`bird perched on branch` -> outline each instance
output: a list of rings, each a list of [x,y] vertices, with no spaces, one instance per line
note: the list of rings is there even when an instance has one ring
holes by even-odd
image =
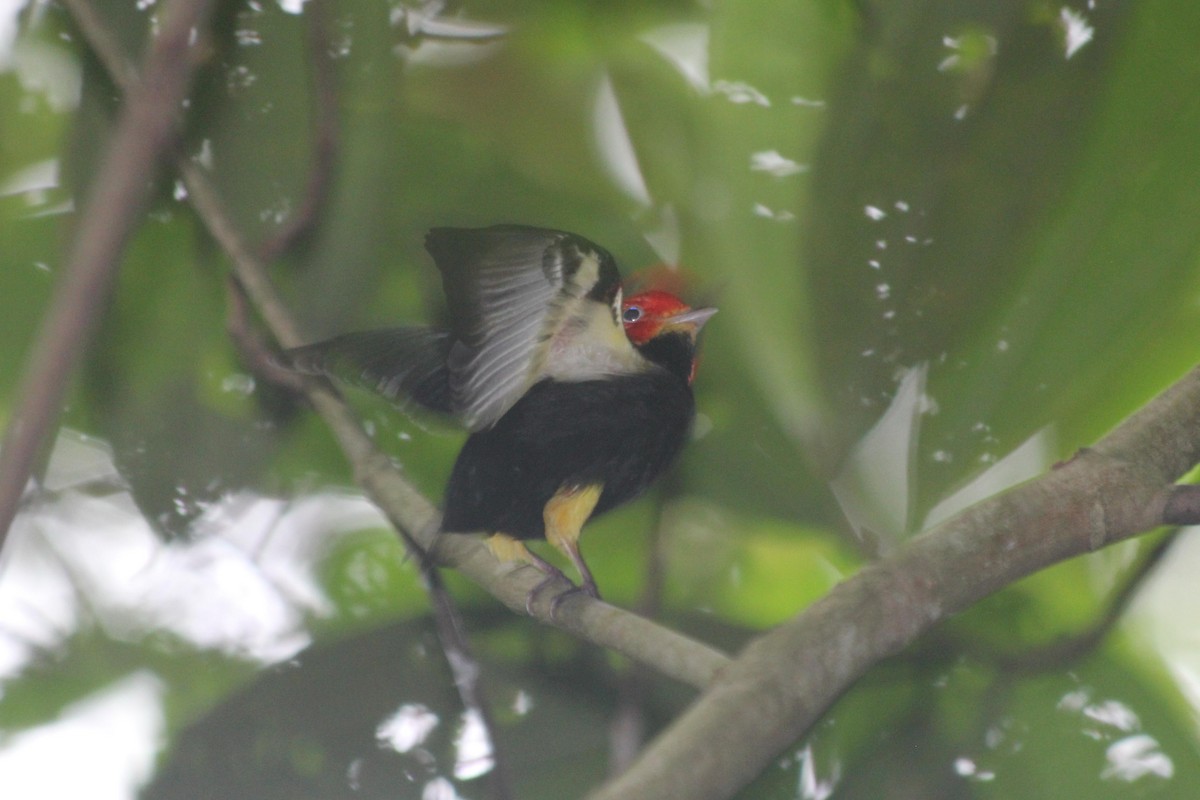
[[[454,417],[472,431],[455,463],[445,491],[443,533],[485,532],[492,552],[502,560],[525,560],[547,576],[528,594],[527,609],[542,589],[564,574],[525,546],[524,541],[545,538],[573,562],[583,581],[574,589],[598,598],[597,585],[579,550],[580,530],[589,519],[638,496],[674,461],[689,435],[695,411],[692,391],[698,334],[716,308],[692,309],[668,291],[648,291],[624,299],[617,264],[608,251],[573,233],[522,226],[502,225],[479,229],[434,228],[424,242],[441,273],[450,319],[450,330],[408,327],[352,333],[289,351],[293,366],[303,372],[333,376],[372,389],[397,402],[409,402]]]

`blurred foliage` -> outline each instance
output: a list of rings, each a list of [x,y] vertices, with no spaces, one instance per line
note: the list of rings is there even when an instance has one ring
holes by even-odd
[[[701,421],[676,476],[641,502],[594,524],[584,545],[607,598],[632,607],[652,580],[663,580],[663,620],[729,650],[818,598],[889,537],[915,534],[936,504],[970,482],[995,492],[1016,478],[987,470],[1036,434],[1042,450],[1017,465],[1026,477],[1093,440],[1196,361],[1200,194],[1200,68],[1200,7],[1187,0],[1029,2],[556,2],[489,0],[451,5],[443,18],[509,26],[504,37],[462,42],[412,33],[416,5],[328,2],[323,33],[337,88],[337,165],[316,223],[274,264],[275,276],[311,337],[443,315],[435,272],[420,243],[428,227],[508,221],[574,230],[612,249],[628,274],[662,260],[684,263],[690,293],[722,307],[707,333],[697,390]],[[147,797],[420,797],[434,779],[449,780],[461,797],[486,797],[485,779],[454,770],[461,710],[427,623],[423,593],[394,536],[368,522],[317,520],[330,534],[308,554],[322,600],[296,604],[309,650],[264,672],[254,657],[114,620],[95,584],[79,580],[72,623],[0,685],[0,744],[69,713],[72,704],[141,669],[161,679],[166,745]],[[1009,674],[974,653],[973,642],[1013,652],[1087,627],[1145,550],[1139,542],[1048,570],[997,595],[872,673],[742,797],[1192,797],[1200,768],[1194,713],[1149,635],[1126,625],[1083,660],[1043,674]],[[323,425],[283,392],[255,378],[227,339],[226,263],[189,210],[184,188],[166,175],[123,264],[120,280],[68,406],[66,422],[111,444],[121,484],[169,555],[238,530],[213,510],[246,495],[302,499],[351,478]],[[63,9],[40,2],[25,8],[15,46],[0,57],[0,375],[17,375],[48,299],[72,224],[117,109],[118,94]],[[313,4],[225,2],[187,114],[186,153],[208,167],[247,238],[264,242],[304,206],[315,142]],[[627,665],[504,612],[478,590],[448,575],[482,657],[520,797],[575,797],[607,771],[607,725],[629,686]],[[351,397],[379,441],[423,490],[437,499],[462,434],[356,393]],[[896,398],[901,378],[924,369],[922,390],[888,473],[835,500],[829,484]],[[428,740],[403,753],[380,746],[376,728],[398,708],[420,705],[438,721]],[[151,13],[134,1],[98,5],[131,56],[142,46]],[[653,677],[642,688],[650,735],[686,706],[690,693]],[[855,530],[840,504],[877,504],[884,497],[904,530]],[[31,529],[54,531],[54,498],[27,511]],[[14,582],[15,557],[0,565],[0,599]],[[16,380],[0,381],[0,415],[10,407]]]

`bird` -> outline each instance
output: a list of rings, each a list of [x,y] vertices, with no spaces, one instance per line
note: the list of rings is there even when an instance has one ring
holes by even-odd
[[[560,578],[570,585],[551,605],[552,615],[564,598],[577,591],[599,599],[598,585],[579,548],[584,523],[641,495],[674,462],[689,438],[695,414],[693,391],[699,334],[717,308],[692,308],[671,292],[655,288],[625,298],[617,262],[607,250],[579,235],[552,229],[506,224],[480,228],[432,228],[424,243],[440,273],[450,319],[447,327],[408,326],[350,333],[288,351],[291,366],[300,372],[336,378],[375,391],[408,410],[412,405],[454,418],[470,432],[455,461],[445,488],[440,534],[485,533],[490,550],[499,560],[529,563],[545,576],[527,595],[526,609],[532,615],[536,596]],[[526,541],[544,539],[568,558],[581,576],[578,585],[525,545]]]

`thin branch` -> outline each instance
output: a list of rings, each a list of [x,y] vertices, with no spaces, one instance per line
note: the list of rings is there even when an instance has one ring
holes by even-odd
[[[97,323],[115,277],[125,243],[135,227],[159,166],[177,140],[181,105],[190,86],[198,55],[204,52],[203,33],[213,0],[174,0],[164,6],[158,33],[152,40],[142,73],[148,78],[135,84],[127,95],[111,141],[83,206],[59,283],[30,356],[17,393],[18,400],[0,449],[0,548],[5,539],[32,470],[57,421],[71,375]]]
[[[1068,668],[1094,651],[1104,640],[1120,620],[1146,579],[1151,575],[1177,540],[1180,530],[1176,529],[1167,534],[1151,548],[1141,561],[1124,579],[1120,587],[1112,595],[1102,613],[1084,630],[1057,640],[1016,653],[1006,653],[967,643],[964,648],[968,656],[984,660],[1007,676],[1029,675]]]
[[[464,706],[478,713],[492,745],[494,769],[489,774],[494,800],[507,800],[513,796],[507,761],[501,755],[501,748],[492,710],[481,682],[482,673],[465,634],[460,615],[436,568],[418,544],[402,535],[407,552],[414,556],[432,609],[435,629]],[[267,346],[250,324],[245,295],[238,281],[231,276],[228,282],[228,301],[227,330],[235,346],[253,372],[296,392],[304,393],[304,380],[300,375],[276,365]]]
[[[441,646],[454,677],[456,688],[466,708],[477,712],[490,740],[494,767],[489,774],[491,795],[494,800],[510,800],[514,795],[507,758],[503,757],[502,746],[497,735],[498,727],[482,682],[482,671],[469,643],[460,615],[436,568],[425,568],[422,572],[431,601],[435,624]]]
[[[329,13],[325,0],[310,0],[304,12],[308,37],[307,45],[312,63],[311,79],[313,86],[313,156],[300,206],[287,222],[270,238],[259,246],[258,257],[261,262],[269,263],[290,248],[297,239],[311,230],[326,202],[339,142],[337,90],[334,78],[334,67],[329,38]]]
[[[1166,502],[1166,506],[1164,510],[1164,523],[1173,525],[1186,526],[1200,524],[1200,486],[1192,485],[1180,485],[1173,488]]]
[[[297,373],[282,366],[276,362],[275,355],[251,325],[245,294],[237,280],[230,275],[226,284],[226,331],[239,356],[251,373],[267,380],[271,383],[297,393],[303,393],[303,379]]]
[[[84,37],[114,83],[122,90],[123,94],[128,95],[138,83],[138,67],[126,57],[122,45],[107,25],[97,9],[97,5],[86,0],[61,0]]]
[[[751,781],[776,755],[806,733],[828,707],[875,663],[902,650],[938,622],[1037,570],[1161,526],[1174,480],[1194,466],[1200,451],[1200,371],[1198,367],[1126,420],[1096,446],[1049,473],[975,505],[914,540],[889,557],[862,569],[796,618],[751,643],[694,704],[652,743],[629,771],[589,796],[594,800],[674,798],[712,799],[728,797]]]
[[[618,674],[617,701],[609,727],[609,775],[617,775],[625,771],[636,758],[646,740],[646,707],[652,675],[644,665],[630,664]],[[636,613],[651,619],[657,618],[662,609],[666,569],[663,536],[663,513],[669,499],[678,494],[679,485],[678,472],[672,472],[658,494],[650,537],[641,594],[635,606]]]

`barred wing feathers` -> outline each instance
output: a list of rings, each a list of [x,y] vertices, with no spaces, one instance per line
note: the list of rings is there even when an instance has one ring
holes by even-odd
[[[552,349],[564,341],[564,329],[582,325],[591,307],[612,315],[611,327],[625,340],[618,320],[620,279],[614,259],[607,251],[579,236],[561,231],[510,225],[478,229],[434,228],[426,237],[426,247],[439,267],[454,329],[447,360],[451,407],[470,430],[489,428],[536,382],[551,368]],[[632,355],[632,345],[624,344]]]

